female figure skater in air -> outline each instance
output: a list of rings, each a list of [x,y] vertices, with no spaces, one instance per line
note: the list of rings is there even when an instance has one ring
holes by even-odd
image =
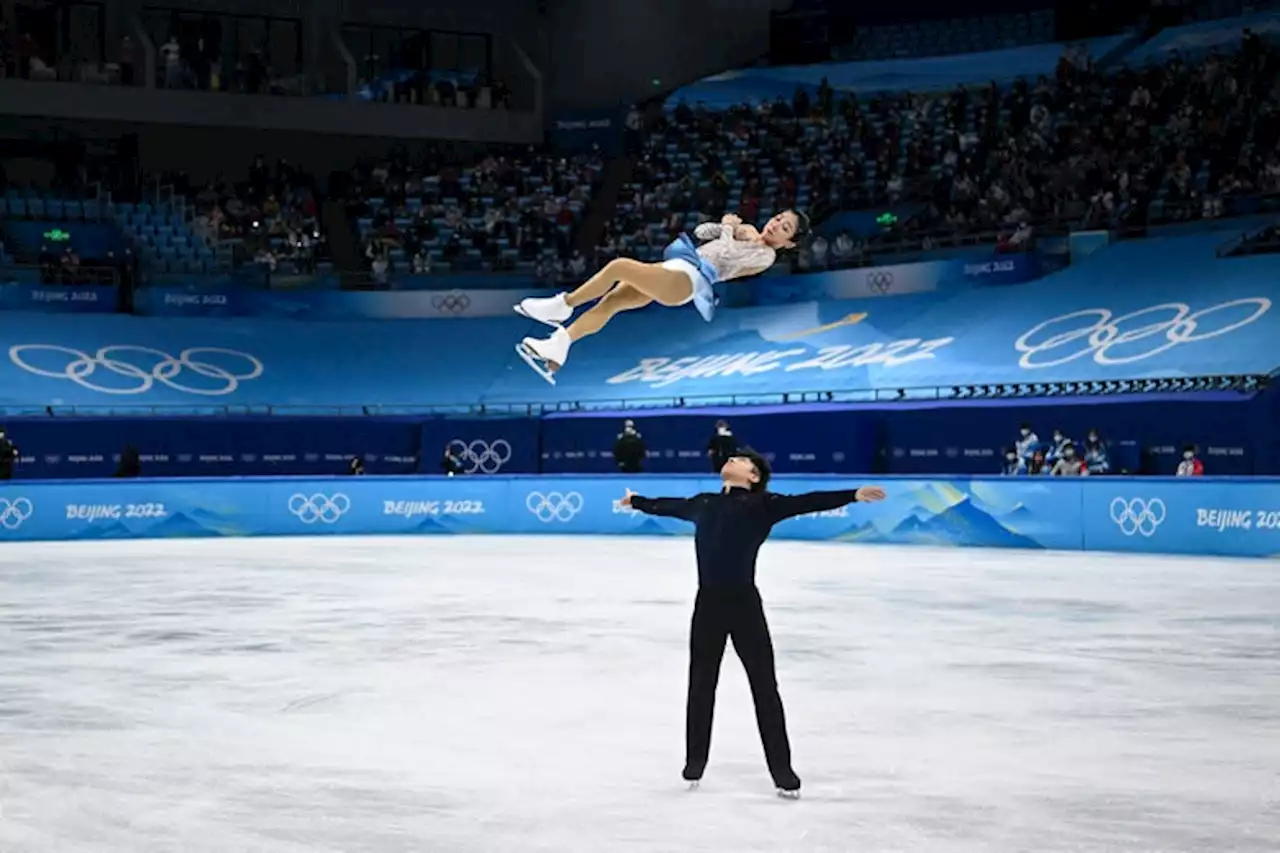
[[[523,299],[514,309],[520,314],[551,326],[556,330],[546,339],[525,338],[515,347],[523,359],[548,381],[554,383],[554,374],[565,365],[571,344],[600,330],[619,312],[637,309],[655,302],[672,308],[693,302],[704,319],[711,322],[716,302],[713,290],[715,283],[759,274],[774,265],[778,251],[791,248],[808,232],[809,220],[800,211],[786,210],[772,217],[760,231],[731,214],[723,217],[720,223],[705,223],[696,227],[694,237],[704,242],[700,247],[685,233],[666,247],[662,263],[647,263],[625,258],[614,259],[577,289],[551,297]],[[562,325],[571,318],[576,308],[598,299],[595,305],[566,327]]]

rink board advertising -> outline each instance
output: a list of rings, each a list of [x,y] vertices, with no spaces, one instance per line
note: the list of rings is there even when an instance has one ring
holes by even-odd
[[[12,481],[0,486],[0,541],[257,536],[401,534],[484,534],[682,535],[692,531],[688,523],[643,515],[617,503],[628,486],[648,496],[685,496],[718,488],[717,481],[703,477],[512,477],[483,475],[458,477],[174,479],[170,480]],[[872,543],[1199,554],[1264,557],[1280,555],[1280,478],[1100,478],[1037,480],[1024,478],[864,479],[777,476],[772,488],[784,494],[879,483],[890,495],[882,504],[849,506],[784,522],[775,533],[782,538]]]

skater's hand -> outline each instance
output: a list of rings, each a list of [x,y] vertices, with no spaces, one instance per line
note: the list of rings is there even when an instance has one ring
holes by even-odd
[[[637,494],[628,488],[625,491],[625,495],[619,502],[620,506],[631,508],[632,498]]]
[[[742,220],[739,216],[732,214],[727,214],[722,217],[721,224],[728,226],[736,226],[742,224]]]
[[[857,502],[876,502],[884,500],[886,496],[885,490],[879,487],[870,486],[858,489],[855,494]]]

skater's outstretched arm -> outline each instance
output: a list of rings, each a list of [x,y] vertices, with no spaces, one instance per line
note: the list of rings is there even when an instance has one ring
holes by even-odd
[[[647,498],[639,496],[628,489],[620,504],[651,515],[677,518],[696,523],[702,504],[700,495],[693,498]]]
[[[873,502],[885,499],[885,491],[878,487],[863,487],[851,490],[822,491],[793,495],[768,494],[767,505],[770,522],[775,523],[797,516],[812,513],[832,510],[854,502]]]

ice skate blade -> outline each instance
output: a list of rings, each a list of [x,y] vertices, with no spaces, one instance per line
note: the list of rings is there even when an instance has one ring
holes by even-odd
[[[693,780],[691,781],[687,781],[687,790],[691,792],[699,790],[700,786],[700,780]]]
[[[526,364],[547,382],[552,385],[557,384],[554,375],[544,364],[541,358],[522,343],[516,343],[515,348],[516,352]]]
[[[800,790],[791,790],[777,789],[777,796],[782,799],[791,800],[799,800],[801,796]]]

